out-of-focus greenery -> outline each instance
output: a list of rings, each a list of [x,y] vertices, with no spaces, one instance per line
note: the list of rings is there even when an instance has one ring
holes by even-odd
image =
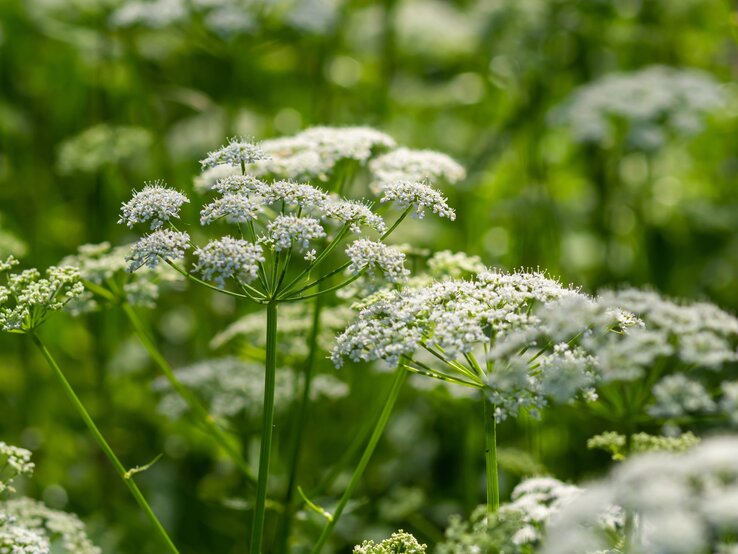
[[[146,180],[160,179],[189,192],[202,155],[234,134],[259,139],[288,134],[313,125],[372,125],[411,147],[447,151],[468,169],[466,181],[444,191],[457,211],[456,223],[422,222],[401,239],[417,246],[467,251],[492,266],[541,268],[589,290],[622,283],[649,284],[670,295],[709,298],[731,311],[738,311],[738,200],[738,110],[736,16],[727,0],[188,0],[3,0],[0,4],[0,258],[11,252],[28,265],[50,265],[89,241],[121,243],[131,238],[116,222],[119,204]],[[169,420],[157,410],[162,396],[152,385],[158,374],[116,308],[75,319],[57,318],[41,331],[127,466],[144,465],[162,452],[164,458],[137,478],[183,552],[244,553],[248,501],[239,475],[187,420]],[[484,497],[483,439],[475,403],[440,393],[419,394],[408,387],[361,487],[336,531],[338,549],[403,528],[430,545],[440,542],[450,514],[468,515]],[[32,449],[37,468],[31,492],[51,507],[79,513],[106,553],[157,552],[157,541],[29,343],[15,337],[0,336],[0,440]],[[598,472],[610,463],[607,453],[586,451],[587,438],[609,429],[605,422],[562,407],[535,420],[500,425],[503,496],[523,476],[548,470],[565,479]],[[356,368],[341,370],[351,392],[346,398],[316,403],[310,413],[299,484],[328,507],[345,487],[351,464],[332,474],[389,383],[386,375]],[[199,290],[164,294],[156,311],[142,311],[165,355],[176,368],[254,346],[235,343],[213,351],[210,341],[239,315],[235,305]],[[285,486],[289,406],[278,412],[274,488]],[[306,510],[294,536],[308,546],[323,523],[319,515]],[[258,455],[258,421],[245,413],[238,432],[252,436],[251,465]],[[320,373],[336,371],[321,358]]]

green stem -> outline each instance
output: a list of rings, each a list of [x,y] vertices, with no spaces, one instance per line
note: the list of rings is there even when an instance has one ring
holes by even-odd
[[[256,477],[229,436],[216,422],[214,418],[190,390],[179,381],[170,365],[155,345],[144,328],[143,324],[133,308],[128,303],[123,303],[122,307],[140,341],[152,359],[160,369],[167,379],[172,387],[187,404],[191,412],[205,428],[210,436],[217,442],[241,470],[251,484],[256,483]]]
[[[333,513],[333,519],[327,522],[316,544],[312,550],[312,554],[319,554],[333,530],[347,504],[359,482],[370,460],[388,422],[402,386],[407,376],[407,370],[401,364],[396,370],[393,382],[381,413],[366,447],[346,489]]]
[[[277,302],[271,301],[267,306],[266,358],[265,371],[265,380],[262,436],[261,440],[256,501],[252,527],[250,554],[261,554],[264,529],[266,500],[274,421],[274,406],[276,371],[277,327]]]
[[[136,501],[156,530],[169,551],[175,554],[179,554],[179,552],[131,476],[127,471],[105,439],[54,359],[46,347],[35,333],[30,333],[31,337],[34,343],[39,350],[58,379],[63,388],[96,441],[113,466],[116,472],[123,481]]]
[[[485,456],[486,478],[486,499],[488,520],[488,524],[492,522],[490,516],[497,511],[499,507],[499,483],[497,457],[496,421],[494,417],[494,407],[489,400],[485,397],[483,401],[484,408],[485,438]]]
[[[284,500],[285,508],[277,534],[278,545],[276,553],[288,552],[288,544],[294,508],[292,504],[296,487],[298,470],[303,441],[305,425],[310,401],[310,396],[313,373],[318,346],[318,337],[320,329],[320,319],[322,308],[321,298],[317,297],[315,303],[309,345],[309,350],[304,369],[303,388],[299,406],[294,412],[295,416],[293,422],[294,435],[290,460],[290,468],[287,489]]]

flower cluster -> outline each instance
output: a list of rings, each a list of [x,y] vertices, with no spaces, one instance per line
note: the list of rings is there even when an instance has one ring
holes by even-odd
[[[205,247],[196,249],[195,254],[197,261],[194,269],[207,280],[211,280],[221,287],[225,287],[226,279],[236,278],[238,282],[249,283],[257,278],[260,263],[265,261],[261,246],[247,241],[226,236],[220,239],[209,242]]]
[[[633,457],[614,469],[608,478],[589,486],[585,492],[562,508],[551,520],[541,552],[547,554],[606,551],[613,549],[631,554],[650,552],[662,552],[691,554],[695,552],[718,552],[732,542],[738,529],[738,522],[735,517],[738,506],[738,438],[719,437],[706,440],[683,454],[651,453]],[[603,526],[603,517],[613,512],[613,507],[633,521],[633,525],[620,525],[615,528]]]
[[[84,287],[80,281],[78,268],[52,266],[47,269],[43,278],[37,269],[28,269],[18,273],[8,273],[17,263],[12,257],[0,263],[0,275],[8,272],[6,286],[0,286],[0,330],[10,332],[29,332],[43,323],[50,314],[61,309],[84,293]]]
[[[173,261],[182,259],[190,246],[190,236],[185,232],[180,232],[167,229],[160,229],[143,237],[133,246],[127,259],[130,263],[129,271],[133,272],[145,266],[151,269],[157,268],[161,260]]]
[[[633,72],[610,74],[575,91],[572,96],[554,115],[554,121],[565,121],[578,141],[608,144],[614,140],[618,123],[624,122],[628,133],[626,140],[634,147],[650,150],[662,145],[668,132],[680,135],[693,135],[701,130],[705,115],[724,104],[725,97],[718,85],[711,77],[697,70],[676,69],[662,66],[653,66]]]
[[[261,411],[264,393],[263,364],[258,362],[247,362],[234,357],[226,357],[207,360],[177,370],[176,374],[181,383],[197,391],[207,404],[211,413],[218,418],[230,418],[244,413],[251,417],[256,417]],[[291,404],[295,398],[295,392],[302,387],[301,377],[287,367],[276,372],[276,396],[275,403],[280,410]],[[174,419],[180,418],[187,410],[187,405],[176,392],[172,390],[169,382],[164,378],[159,378],[154,383],[154,388],[162,394],[159,406],[161,412]],[[338,399],[348,395],[348,386],[332,375],[316,375],[311,386],[311,396],[313,400],[322,399]]]
[[[355,546],[353,550],[353,554],[396,554],[400,553],[407,554],[425,554],[427,550],[426,545],[420,544],[414,536],[401,530],[392,534],[389,538],[382,541],[378,544],[371,540],[365,541],[360,545]]]
[[[381,191],[388,185],[398,182],[421,182],[426,181],[433,184],[444,182],[451,183],[456,183],[464,179],[466,175],[464,168],[448,156],[442,153],[429,150],[414,150],[406,148],[398,148],[372,160],[368,165],[374,179],[374,186]]]
[[[210,152],[200,163],[204,170],[222,165],[237,167],[243,167],[258,161],[267,159],[267,156],[261,147],[243,139],[237,138],[231,138],[228,143],[217,150]]]
[[[11,484],[14,479],[19,476],[28,475],[32,474],[35,465],[31,462],[31,452],[25,449],[6,444],[5,442],[0,441],[0,493],[7,491],[13,491]]]
[[[350,273],[359,274],[365,271],[370,277],[374,277],[379,273],[390,283],[401,282],[407,278],[409,271],[404,267],[405,255],[399,250],[379,242],[360,238],[347,247],[346,253],[351,262],[347,269]]]
[[[700,440],[693,433],[689,432],[676,436],[665,436],[651,435],[647,433],[638,433],[631,435],[630,446],[625,435],[610,431],[595,436],[587,440],[587,448],[605,450],[611,454],[614,460],[622,460],[632,453],[655,452],[683,452],[699,444]]]
[[[57,164],[59,171],[63,174],[86,173],[93,173],[107,166],[124,164],[128,165],[144,159],[152,142],[152,137],[146,129],[137,127],[113,126],[102,124],[92,127],[73,137],[66,139],[59,148],[57,158]]]
[[[157,230],[172,219],[178,219],[182,205],[189,202],[188,198],[182,193],[167,187],[160,181],[152,183],[148,183],[141,191],[134,191],[134,197],[128,202],[124,203],[121,209],[121,215],[118,223],[124,223],[130,228],[139,223],[150,222],[150,230]]]
[[[445,217],[451,220],[455,220],[455,211],[447,205],[447,201],[440,192],[426,184],[421,182],[405,181],[394,181],[386,184],[383,188],[383,195],[380,202],[396,202],[400,209],[413,208],[418,218],[423,218],[425,214],[425,209],[429,209],[434,213],[440,217]]]

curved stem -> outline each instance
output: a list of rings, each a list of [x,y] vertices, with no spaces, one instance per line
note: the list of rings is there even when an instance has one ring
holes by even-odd
[[[277,303],[272,301],[267,306],[266,356],[262,435],[261,441],[257,488],[257,494],[255,506],[249,552],[253,554],[261,554],[264,529],[267,489],[274,421],[274,406],[276,371],[277,327]]]
[[[151,508],[130,474],[125,468],[105,439],[54,359],[43,343],[35,333],[30,333],[31,338],[58,379],[68,397],[76,409],[96,441],[113,466],[116,472],[123,481],[136,501],[156,530],[168,550],[174,554],[180,554],[161,523]]]
[[[312,550],[312,554],[319,554],[333,530],[347,504],[359,482],[370,460],[388,422],[402,386],[407,376],[406,369],[400,365],[395,372],[395,376],[381,413],[366,447],[346,489],[333,513],[333,518],[327,522],[316,544]]]
[[[294,413],[293,425],[294,433],[290,461],[290,468],[287,489],[284,500],[285,508],[277,534],[278,545],[276,553],[288,552],[288,544],[294,508],[292,504],[296,487],[298,470],[308,409],[310,404],[310,396],[313,373],[318,346],[318,337],[320,329],[320,320],[322,308],[321,298],[317,297],[315,301],[309,344],[309,352],[305,363],[304,372],[303,388],[299,406]]]
[[[200,285],[217,292],[243,299],[247,299],[258,303],[262,303],[263,296],[260,292],[253,289],[254,291],[259,293],[262,298],[255,298],[247,294],[242,294],[219,288],[204,281],[196,277],[187,271],[181,268],[169,260],[165,260],[168,265],[169,265],[179,273],[187,278]]]
[[[488,520],[488,524],[492,523],[490,516],[497,511],[499,507],[499,483],[497,459],[496,421],[494,417],[494,407],[486,396],[483,398],[484,412],[485,440],[486,493],[486,501]]]
[[[128,303],[123,303],[122,307],[140,341],[152,359],[160,369],[172,387],[187,404],[192,414],[196,417],[206,430],[209,435],[219,444],[243,473],[250,483],[255,484],[256,478],[253,472],[246,462],[228,434],[217,424],[214,418],[191,391],[177,378],[172,368],[148,335],[140,319],[133,308]]]

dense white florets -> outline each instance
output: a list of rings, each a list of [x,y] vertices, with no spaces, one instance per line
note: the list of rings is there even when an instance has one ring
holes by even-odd
[[[118,223],[124,223],[130,228],[139,223],[150,222],[150,230],[160,229],[164,224],[172,219],[179,218],[180,210],[183,204],[188,203],[189,199],[182,193],[170,188],[163,186],[162,182],[148,184],[140,191],[135,191],[131,200],[122,205],[120,218]]]
[[[161,260],[168,260],[172,261],[181,259],[189,248],[190,236],[185,232],[179,232],[166,229],[154,231],[154,232],[141,238],[138,242],[134,244],[127,259],[130,262],[129,267],[129,271],[135,271],[143,266],[147,266],[152,269],[157,267]]]
[[[227,193],[204,206],[201,212],[200,221],[202,225],[206,225],[220,219],[224,219],[229,223],[246,223],[257,218],[262,211],[262,205],[249,196],[241,193]]]
[[[399,208],[404,209],[410,207],[414,208],[415,213],[418,218],[423,218],[425,214],[425,210],[429,209],[434,213],[440,217],[445,217],[451,220],[456,219],[455,211],[449,207],[447,201],[440,192],[425,183],[409,181],[398,181],[386,184],[383,188],[383,195],[380,202],[395,202]]]
[[[336,199],[332,199],[325,203],[323,212],[327,218],[331,218],[349,224],[352,232],[359,234],[362,227],[368,227],[382,234],[386,229],[386,225],[382,217],[374,213],[368,205],[352,200]]]
[[[426,181],[433,184],[441,182],[456,183],[464,179],[466,175],[464,168],[447,155],[442,153],[429,150],[414,150],[406,148],[398,148],[372,160],[369,165],[370,170],[375,180],[375,185],[381,189],[390,184],[403,181],[418,182]]]
[[[25,449],[10,445],[0,441],[0,494],[8,490],[12,491],[11,482],[18,476],[27,476],[32,474],[35,466],[31,460],[31,452]]]
[[[227,279],[235,278],[242,283],[249,283],[257,278],[260,263],[265,261],[261,245],[252,243],[247,241],[227,236],[220,239],[209,242],[205,247],[196,249],[195,254],[197,261],[195,265],[195,270],[202,275],[205,280],[211,280],[223,288]]]
[[[392,534],[389,538],[382,541],[378,544],[371,540],[365,541],[360,545],[356,545],[353,550],[353,554],[394,554],[398,553],[409,554],[425,554],[427,550],[426,545],[419,543],[414,536],[401,530]]]
[[[326,233],[319,220],[309,217],[286,216],[280,215],[268,224],[266,236],[262,237],[262,242],[266,244],[272,249],[277,252],[291,248],[294,246],[303,251],[307,249],[310,241],[320,239],[325,237]]]
[[[247,165],[266,158],[266,155],[260,146],[239,138],[231,138],[228,143],[217,150],[211,152],[200,162],[203,169],[211,168],[220,165],[226,165],[238,167]]]
[[[409,271],[404,267],[405,255],[402,251],[382,243],[365,239],[358,239],[348,246],[346,253],[351,262],[348,268],[349,273],[358,274],[365,271],[371,278],[380,274],[391,283],[403,281],[408,277]]]

